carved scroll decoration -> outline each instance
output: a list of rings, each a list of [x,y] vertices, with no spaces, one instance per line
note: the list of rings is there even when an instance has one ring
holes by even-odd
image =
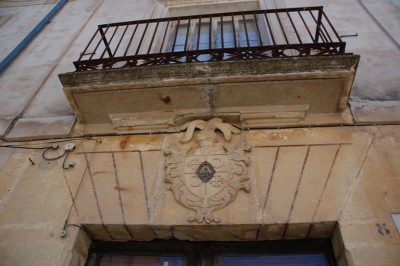
[[[195,221],[199,223],[205,221],[208,223],[219,223],[220,219],[214,216],[213,212],[224,207],[234,200],[239,190],[250,191],[249,179],[247,175],[247,167],[250,162],[246,154],[251,149],[243,139],[234,145],[224,145],[218,138],[216,130],[222,131],[226,144],[231,141],[232,134],[239,134],[241,131],[237,128],[229,124],[222,122],[222,119],[214,118],[209,121],[197,120],[188,123],[182,126],[182,130],[186,130],[181,142],[188,142],[194,137],[196,128],[201,130],[196,135],[196,139],[199,145],[199,148],[185,148],[184,145],[177,143],[169,145],[163,152],[166,156],[165,163],[166,173],[165,182],[168,183],[168,189],[172,190],[177,201],[182,205],[196,212],[195,216],[187,218],[191,222]]]

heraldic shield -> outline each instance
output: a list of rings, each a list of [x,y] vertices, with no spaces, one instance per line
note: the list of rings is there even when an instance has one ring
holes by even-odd
[[[220,142],[217,135],[216,130],[220,130],[223,134],[224,138],[226,142],[230,141],[232,134],[239,134],[241,131],[237,128],[227,123],[223,123],[221,119],[215,118],[209,121],[196,120],[186,124],[181,128],[188,129],[180,142],[187,142],[191,140],[195,132],[196,128],[200,129],[196,137],[199,147],[197,148],[185,148],[181,145],[174,144],[170,145],[164,152],[166,156],[165,164],[166,172],[165,182],[169,184],[168,189],[172,190],[177,201],[182,205],[196,212],[195,216],[187,218],[191,222],[196,221],[198,222],[217,223],[221,220],[214,216],[213,212],[224,207],[234,200],[239,190],[243,189],[248,193],[250,189],[247,174],[247,167],[249,164],[249,159],[245,153],[251,149],[242,138],[236,146],[230,147]]]

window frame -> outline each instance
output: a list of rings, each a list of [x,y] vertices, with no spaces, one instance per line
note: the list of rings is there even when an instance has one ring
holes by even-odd
[[[251,255],[277,256],[288,255],[301,255],[324,254],[326,265],[333,266],[337,265],[334,258],[333,251],[330,239],[313,239],[311,240],[284,240],[262,241],[210,241],[206,242],[202,241],[157,240],[143,242],[141,241],[117,242],[108,242],[94,241],[89,249],[89,255],[85,266],[95,266],[100,265],[98,258],[104,255],[124,255],[139,256],[144,255],[161,256],[183,256],[187,258],[187,265],[195,266],[210,265],[220,265],[221,256],[226,255],[242,256]]]
[[[221,37],[221,19],[213,19],[210,26],[210,18],[204,18],[201,22],[202,26],[205,25],[211,29],[211,45],[208,41],[209,47],[207,48],[197,48],[198,31],[199,27],[198,28],[199,21],[194,21],[186,20],[182,23],[175,23],[170,25],[168,35],[168,45],[165,46],[164,52],[172,52],[193,51],[217,49],[236,48],[241,48],[263,46],[270,44],[270,33],[266,29],[266,25],[262,25],[264,21],[262,18],[247,18],[237,16],[233,18],[233,36],[234,47],[226,47],[225,45],[221,45],[222,41]],[[254,30],[257,37],[256,40],[249,39],[249,40],[241,38],[242,33],[241,28],[248,22],[252,22],[254,26]],[[180,27],[184,25],[186,29],[184,37],[188,39],[183,46],[183,50],[176,50],[176,40],[178,39]],[[232,20],[222,20],[222,24],[228,23],[232,24]],[[242,43],[248,41],[249,45],[242,45]],[[250,43],[256,41],[257,45],[252,44]]]

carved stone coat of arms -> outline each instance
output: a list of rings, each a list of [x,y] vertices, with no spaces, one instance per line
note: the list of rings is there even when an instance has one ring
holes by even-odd
[[[242,138],[238,142],[233,145],[227,145],[231,140],[233,134],[240,134],[241,132],[238,128],[223,122],[220,118],[215,118],[209,121],[196,120],[182,126],[182,129],[187,131],[180,141],[184,143],[190,141],[195,133],[198,144],[198,148],[187,148],[183,145],[178,143],[172,144],[167,147],[164,152],[166,156],[165,162],[166,174],[165,180],[168,184],[168,189],[172,190],[177,201],[182,205],[196,212],[195,216],[187,218],[191,222],[196,221],[200,223],[204,221],[208,223],[217,223],[221,221],[212,213],[224,207],[234,200],[239,190],[243,189],[248,193],[250,189],[247,173],[247,167],[249,164],[249,159],[246,153],[250,151],[250,148]],[[216,130],[223,132],[223,139],[218,137]],[[194,132],[196,128],[201,130],[198,132]]]

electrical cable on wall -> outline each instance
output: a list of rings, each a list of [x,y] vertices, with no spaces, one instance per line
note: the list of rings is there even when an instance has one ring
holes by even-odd
[[[62,166],[64,170],[66,170],[74,167],[75,165],[75,163],[73,162],[69,163],[67,167],[65,166],[65,162],[67,158],[69,152],[71,152],[74,150],[75,146],[73,143],[67,143],[64,147],[64,151],[61,155],[54,157],[47,157],[46,155],[48,151],[54,150],[58,150],[59,146],[58,144],[55,144],[48,148],[43,151],[42,156],[44,160],[50,161],[59,159],[65,156]]]
[[[60,144],[54,144],[50,146],[38,147],[34,147],[9,144],[11,145],[0,145],[0,148],[25,149],[39,150],[43,150],[42,154],[42,158],[47,161],[52,161],[60,159],[65,156],[62,166],[64,170],[72,169],[75,165],[74,161],[70,163],[66,167],[65,163],[69,153],[75,149],[75,144],[71,143],[64,144],[64,152],[60,155],[53,156],[49,156],[52,152],[56,151],[60,148]],[[90,163],[92,156],[87,163],[79,184],[78,188],[72,200],[72,204],[68,214],[67,218],[61,231],[60,232],[60,237],[64,237],[68,234],[66,230],[68,226],[73,226],[81,228],[81,225],[75,224],[70,224],[68,223],[73,207],[75,204],[75,200],[79,191],[81,187],[82,182]],[[93,152],[96,150],[97,145],[102,143],[102,139],[98,138],[93,138],[73,138],[66,140],[61,140],[56,142],[70,141],[73,139],[82,139],[95,140],[96,142]],[[31,158],[28,158],[32,165],[35,165]],[[46,144],[51,143],[55,143],[53,142],[46,142]]]
[[[42,154],[42,158],[47,161],[52,161],[57,160],[65,156],[65,157],[62,164],[63,169],[66,170],[73,168],[76,164],[74,162],[70,162],[66,167],[66,161],[69,153],[73,151],[75,149],[75,145],[72,143],[67,143],[64,147],[64,151],[61,155],[53,156],[54,157],[48,156],[49,151],[50,152],[55,151],[59,149],[59,144],[53,144],[52,146],[38,147],[34,147],[15,145],[0,145],[0,149],[1,148],[26,149],[43,150]],[[94,140],[98,143],[102,143],[102,140],[98,138],[97,139],[91,138],[87,138],[93,140]],[[28,157],[29,160],[33,167],[35,164],[32,159]],[[71,139],[67,140],[70,141]],[[57,141],[60,142],[62,141]],[[49,143],[51,142],[46,142]]]
[[[60,236],[64,238],[67,234],[67,227],[69,226],[73,226],[77,227],[82,228],[81,225],[69,223],[69,219],[73,208],[75,205],[75,201],[82,184],[84,177],[89,167],[90,162],[93,157],[93,156],[86,162],[86,166],[81,178],[81,179],[76,192],[73,198],[72,199],[72,203],[67,217],[65,220],[64,225],[60,232]],[[102,143],[102,139],[98,138],[94,140],[96,141],[96,143],[93,149],[92,153],[94,153],[97,147],[97,145]]]

